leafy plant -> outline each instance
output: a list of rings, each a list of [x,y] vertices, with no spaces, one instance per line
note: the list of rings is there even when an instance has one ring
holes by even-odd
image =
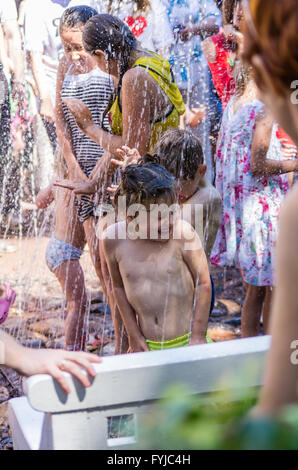
[[[166,398],[160,401],[159,405],[143,420],[141,428],[141,439],[140,448],[144,449],[159,450],[173,449],[178,450],[235,450],[242,449],[249,450],[298,449],[298,407],[287,407],[277,419],[257,419],[250,416],[250,412],[256,402],[258,394],[258,389],[244,389],[210,394],[206,396],[193,396],[188,389],[182,386],[177,386],[168,390]]]

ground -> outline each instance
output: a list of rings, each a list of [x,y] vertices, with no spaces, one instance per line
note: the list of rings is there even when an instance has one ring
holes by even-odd
[[[9,243],[15,245],[16,252],[0,256],[0,280],[9,283],[17,292],[17,298],[8,318],[1,327],[24,344],[30,347],[61,347],[63,343],[65,300],[59,284],[54,276],[48,269],[45,263],[45,251],[49,238],[45,237],[32,238],[28,237],[24,239],[10,239]],[[244,294],[241,280],[237,271],[232,269],[226,270],[211,268],[216,288],[216,301],[215,308],[209,323],[209,335],[215,341],[220,341],[238,338],[240,334],[240,312]],[[90,303],[90,312],[87,321],[90,335],[89,342],[89,349],[100,355],[113,354],[114,333],[110,313],[103,299],[101,288],[90,260],[88,250],[82,256],[82,261]],[[0,450],[13,449],[7,419],[7,400],[22,393],[21,379],[16,373],[1,367],[0,372]],[[91,347],[96,339],[100,339],[101,346],[95,348]]]

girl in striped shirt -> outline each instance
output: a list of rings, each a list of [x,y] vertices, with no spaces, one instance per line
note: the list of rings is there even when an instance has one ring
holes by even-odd
[[[60,33],[65,55],[60,61],[57,78],[56,115],[57,134],[61,151],[66,162],[69,178],[76,181],[87,182],[92,172],[104,152],[102,147],[95,143],[81,132],[68,108],[62,102],[63,98],[77,98],[83,101],[89,108],[96,123],[101,126],[103,113],[108,104],[108,100],[113,90],[113,82],[110,76],[98,69],[90,56],[85,52],[82,41],[82,34],[84,26],[91,17],[97,15],[97,11],[87,6],[79,6],[66,9],[61,19],[60,26]],[[90,196],[84,196],[76,198],[69,197],[69,208],[65,207],[65,199],[59,203],[59,195],[56,201],[56,211],[60,213],[56,221],[61,219],[61,209],[63,205],[65,234],[56,226],[55,232],[48,245],[46,259],[50,270],[56,275],[67,298],[66,348],[70,350],[83,349],[83,323],[82,318],[86,313],[86,302],[81,302],[85,297],[85,289],[84,294],[76,295],[77,290],[81,292],[84,279],[79,261],[85,241],[88,242],[90,253],[96,271],[101,281],[101,275],[98,243],[93,225],[97,222],[94,210],[94,203]],[[76,240],[75,245],[66,234],[68,225],[76,225],[76,233],[80,233],[82,240]],[[57,233],[61,234],[58,239]]]

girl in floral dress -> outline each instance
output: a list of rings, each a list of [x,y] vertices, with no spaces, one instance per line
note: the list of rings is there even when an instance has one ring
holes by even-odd
[[[269,309],[274,279],[273,273],[274,251],[278,233],[278,221],[281,204],[289,187],[286,173],[293,171],[298,168],[297,160],[283,160],[281,146],[276,134],[277,126],[257,96],[257,89],[247,69],[238,63],[235,72],[237,93],[228,104],[224,114],[219,138],[216,167],[216,186],[223,199],[222,220],[210,261],[217,266],[234,266],[239,268],[246,286],[246,295],[242,311],[242,337],[253,336],[258,334],[262,310],[265,333],[268,332]]]

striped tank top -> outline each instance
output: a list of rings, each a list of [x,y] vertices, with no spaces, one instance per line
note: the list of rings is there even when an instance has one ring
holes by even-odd
[[[111,77],[97,68],[86,74],[71,75],[71,66],[65,77],[62,88],[61,95],[62,98],[76,98],[81,100],[91,111],[94,123],[101,127],[103,114],[107,106],[111,94],[114,88],[114,84]],[[79,129],[73,116],[67,107],[62,103],[63,108],[66,121],[70,130],[73,150],[76,158],[82,170],[88,177],[104,152],[103,148],[88,137]],[[75,203],[77,210],[79,220],[83,223],[91,216],[95,216],[95,210],[94,203],[90,196],[86,195],[82,195],[79,199],[75,198]],[[108,116],[105,120],[105,126],[109,129]]]
[[[62,88],[61,95],[62,98],[75,98],[79,99],[88,107],[92,114],[93,120],[95,124],[101,127],[103,113],[107,106],[109,98],[114,88],[113,79],[108,75],[97,68],[86,74],[71,75],[71,66],[65,77]],[[85,174],[89,176],[91,172],[104,152],[103,148],[94,142],[79,129],[73,116],[67,107],[62,102],[65,118],[71,133],[73,151],[78,162]],[[109,128],[108,117],[105,120],[105,126]]]

